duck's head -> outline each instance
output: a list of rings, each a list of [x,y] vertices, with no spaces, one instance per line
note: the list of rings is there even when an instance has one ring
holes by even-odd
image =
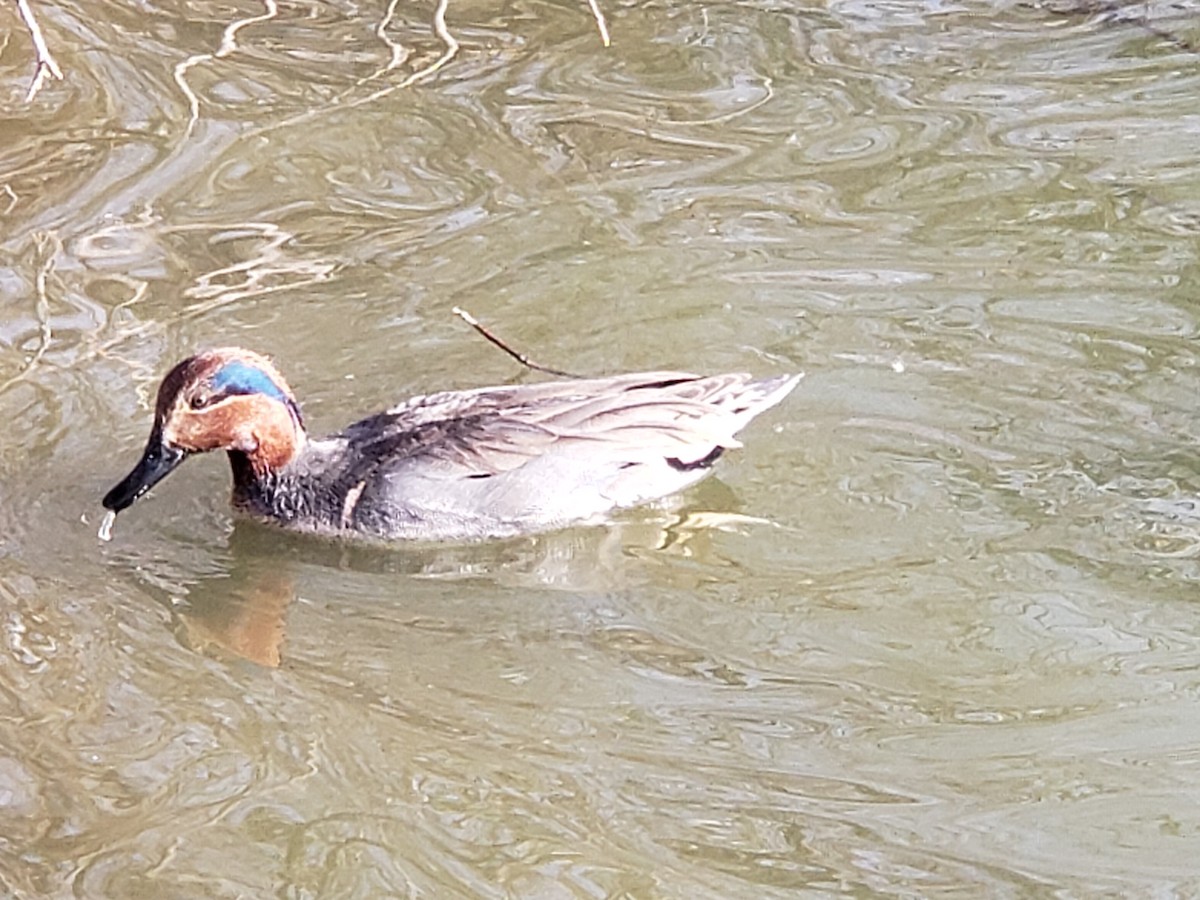
[[[261,477],[288,464],[304,446],[305,434],[300,410],[285,380],[264,356],[238,348],[222,348],[204,352],[180,362],[165,376],[157,395],[154,424],[142,457],[132,471],[102,499],[103,506],[114,514],[130,506],[191,454],[221,449],[228,450],[237,470],[240,463]]]

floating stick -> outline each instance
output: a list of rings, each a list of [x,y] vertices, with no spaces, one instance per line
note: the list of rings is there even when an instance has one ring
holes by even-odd
[[[528,368],[549,374],[567,378],[576,379],[583,377],[579,375],[542,365],[510,347],[502,340],[493,334],[468,312],[456,306],[451,311],[471,326],[487,340]]]
[[[49,50],[32,9],[27,0],[17,0],[18,11],[27,28],[34,45],[36,57],[36,70],[25,99],[26,103],[30,102],[40,90],[47,74],[61,81],[64,76],[58,64]]]

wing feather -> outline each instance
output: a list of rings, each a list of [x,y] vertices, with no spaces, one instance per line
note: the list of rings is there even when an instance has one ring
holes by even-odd
[[[649,372],[598,379],[553,382],[442,393],[413,398],[387,412],[353,425],[342,434],[362,446],[367,435],[377,465],[394,472],[414,465],[443,477],[483,477],[511,471],[545,455],[578,456],[595,464],[617,465],[656,458],[701,459],[718,449],[739,447],[735,434],[758,414],[781,400],[794,386],[799,376],[754,380],[740,373],[704,377],[678,372]]]

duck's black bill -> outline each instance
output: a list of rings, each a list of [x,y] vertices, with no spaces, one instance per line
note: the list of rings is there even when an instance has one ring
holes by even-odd
[[[181,463],[187,455],[183,450],[165,445],[157,428],[151,435],[142,457],[129,475],[107,493],[102,500],[102,506],[115,513],[120,512],[131,505]]]

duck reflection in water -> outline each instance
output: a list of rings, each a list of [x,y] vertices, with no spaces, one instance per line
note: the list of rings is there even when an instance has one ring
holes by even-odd
[[[581,528],[488,543],[406,545],[401,549],[384,545],[327,541],[295,541],[277,530],[252,521],[236,520],[229,537],[223,571],[203,576],[162,598],[177,622],[176,633],[183,646],[200,653],[241,658],[266,667],[277,667],[287,661],[288,618],[293,603],[303,597],[322,606],[351,584],[370,584],[368,597],[412,594],[415,580],[448,584],[470,584],[470,590],[568,591],[575,614],[587,620],[592,606],[610,606],[632,581],[645,579],[647,566],[657,568],[657,577],[686,590],[698,588],[707,569],[671,563],[680,558],[720,559],[722,551],[713,543],[717,534],[770,526],[766,521],[730,511],[738,502],[734,491],[716,479],[706,482],[686,507],[674,506],[627,514],[605,529]],[[304,643],[325,639],[306,633]],[[351,601],[362,590],[351,588]]]
[[[199,652],[204,652],[215,646],[223,651],[265,667],[277,668],[282,661],[288,608],[297,595],[296,581],[290,573],[268,560],[262,558],[241,563],[225,578],[210,577],[194,585],[189,592],[186,608],[177,611],[180,628],[179,636],[184,645]]]

